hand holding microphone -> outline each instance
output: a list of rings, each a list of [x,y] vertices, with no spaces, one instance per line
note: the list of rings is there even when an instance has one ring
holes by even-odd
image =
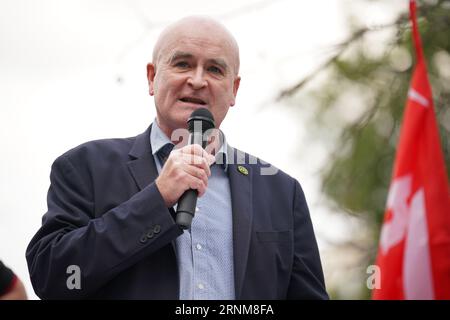
[[[203,108],[194,111],[188,120],[189,136],[189,145],[174,151],[171,153],[155,182],[167,206],[171,207],[178,201],[176,221],[182,229],[189,229],[195,213],[196,204],[198,196],[202,196],[206,191],[208,178],[211,174],[209,166],[215,161],[215,157],[207,153],[204,149],[208,141],[204,136],[205,132],[215,127],[213,116],[207,109]]]

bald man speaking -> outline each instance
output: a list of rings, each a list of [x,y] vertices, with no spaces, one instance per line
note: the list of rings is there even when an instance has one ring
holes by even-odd
[[[156,118],[145,132],[132,138],[91,141],[69,150],[54,161],[50,176],[51,184],[47,196],[48,210],[43,217],[41,226],[27,248],[26,256],[33,286],[37,296],[45,299],[327,299],[321,263],[306,201],[300,185],[294,178],[258,159],[228,145],[220,126],[230,107],[234,106],[240,82],[239,69],[239,50],[235,39],[223,25],[209,18],[196,16],[183,19],[167,27],[161,34],[154,47],[151,63],[147,65],[149,94],[155,98]],[[206,139],[207,147],[186,143],[187,122],[192,112],[204,107],[213,115],[216,130]],[[198,198],[191,226],[186,230],[176,223],[176,208],[180,197],[189,189],[197,190]]]

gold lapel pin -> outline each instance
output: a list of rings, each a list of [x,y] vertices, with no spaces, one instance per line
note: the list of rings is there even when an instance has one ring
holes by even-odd
[[[240,173],[244,175],[248,175],[248,171],[247,168],[246,168],[243,166],[239,165],[237,168]]]

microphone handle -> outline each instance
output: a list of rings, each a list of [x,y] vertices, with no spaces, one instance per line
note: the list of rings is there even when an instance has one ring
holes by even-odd
[[[184,192],[178,201],[176,219],[176,223],[183,229],[190,229],[193,218],[195,214],[196,206],[198,195],[198,191],[194,189],[189,189]],[[190,133],[189,140],[189,144],[198,144],[205,148],[206,146],[206,141],[203,140],[203,135],[201,132],[197,132],[193,131],[195,132]]]

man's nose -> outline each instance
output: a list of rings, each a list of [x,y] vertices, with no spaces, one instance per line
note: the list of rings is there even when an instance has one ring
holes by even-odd
[[[206,86],[207,86],[207,82],[204,76],[204,73],[202,68],[196,68],[190,76],[187,81],[187,83],[193,87],[193,89],[200,89]]]

